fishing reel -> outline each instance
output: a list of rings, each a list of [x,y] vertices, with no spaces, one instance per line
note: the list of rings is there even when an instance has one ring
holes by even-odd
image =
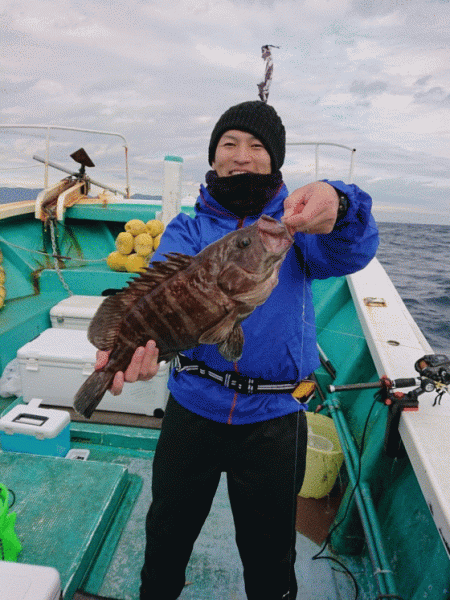
[[[440,354],[434,355],[426,355],[415,362],[414,368],[419,373],[420,377],[429,380],[435,384],[435,387],[440,387],[444,386],[445,388],[450,385],[450,360],[446,355]]]
[[[389,407],[384,444],[384,448],[387,455],[393,458],[402,455],[401,440],[398,430],[401,412],[406,411],[419,411],[419,396],[425,393],[437,392],[433,405],[440,404],[443,395],[450,390],[450,360],[446,355],[438,354],[435,355],[426,355],[417,360],[413,368],[419,373],[419,378],[409,378],[392,380],[384,375],[378,382],[336,386],[328,385],[329,392],[356,390],[372,388],[378,388],[376,399]],[[398,391],[399,388],[415,388],[407,392]]]

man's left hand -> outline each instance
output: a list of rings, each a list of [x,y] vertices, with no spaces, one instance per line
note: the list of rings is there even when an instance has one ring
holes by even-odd
[[[328,234],[333,230],[337,217],[337,213],[339,205],[339,198],[335,189],[327,183],[318,181],[313,183],[308,184],[296,190],[287,197],[284,202],[284,214],[281,220],[285,223],[291,235],[297,232],[301,232],[311,234]]]

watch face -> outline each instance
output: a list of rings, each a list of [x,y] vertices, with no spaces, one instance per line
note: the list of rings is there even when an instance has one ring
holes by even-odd
[[[339,194],[339,198],[338,217],[346,216],[345,215],[348,209],[349,202],[347,196],[341,193]]]

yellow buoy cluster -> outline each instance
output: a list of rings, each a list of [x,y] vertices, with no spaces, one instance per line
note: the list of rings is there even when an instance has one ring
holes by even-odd
[[[1,249],[0,250],[0,310],[4,305],[4,303],[6,295],[5,283],[6,277],[5,271],[3,265],[2,267],[3,255]]]
[[[113,270],[118,271],[127,271],[131,273],[141,272],[145,270],[154,251],[158,248],[161,236],[164,230],[164,226],[162,222],[155,219],[151,220],[146,223],[138,219],[132,219],[125,224],[125,231],[119,233],[115,241],[116,250],[109,254],[107,261],[108,266]]]

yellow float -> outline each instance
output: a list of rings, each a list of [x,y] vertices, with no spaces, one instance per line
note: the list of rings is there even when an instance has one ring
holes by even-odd
[[[145,257],[135,253],[131,253],[133,254],[128,255],[126,259],[126,270],[131,273],[144,272],[148,265],[148,261]]]
[[[115,245],[118,252],[122,254],[127,255],[131,253],[134,248],[134,239],[133,235],[129,232],[122,232],[118,234],[118,235],[115,241]]]
[[[144,257],[148,257],[153,251],[154,247],[154,242],[152,237],[147,233],[143,233],[138,235],[134,239],[134,249],[137,254]]]
[[[141,220],[137,219],[132,219],[125,224],[125,231],[130,233],[134,236],[136,236],[142,233],[146,233],[147,231],[147,227],[145,223]]]
[[[150,220],[146,223],[139,219],[131,219],[125,225],[125,231],[119,233],[115,241],[116,250],[110,253],[107,258],[107,263],[108,267],[115,271],[127,271],[133,273],[143,272],[147,266],[154,250],[158,248],[162,234],[164,230],[164,225],[160,220],[154,219]]]

